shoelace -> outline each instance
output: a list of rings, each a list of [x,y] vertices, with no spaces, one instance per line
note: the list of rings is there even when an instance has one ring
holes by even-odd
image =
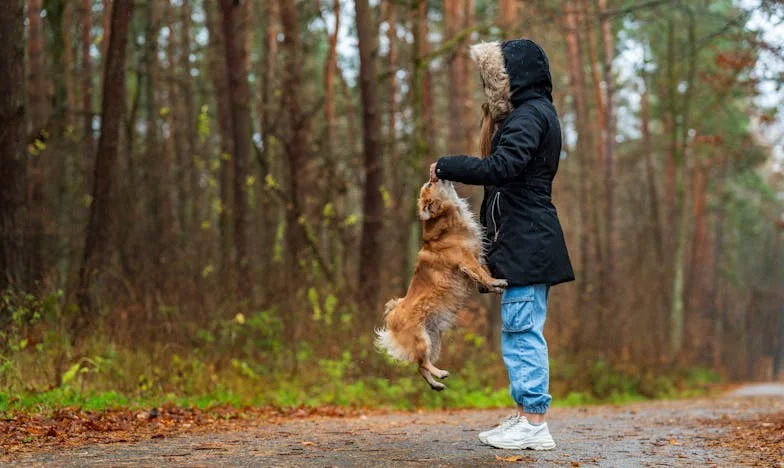
[[[517,423],[520,418],[517,414],[513,414],[501,421],[500,425],[499,423],[499,428],[506,428]]]

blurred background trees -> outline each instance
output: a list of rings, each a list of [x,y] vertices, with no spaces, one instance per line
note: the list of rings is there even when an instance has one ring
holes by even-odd
[[[22,291],[51,301],[41,322],[24,324],[26,340],[44,343],[52,326],[60,339],[50,374],[56,376],[98,336],[112,346],[205,348],[220,336],[217,330],[238,317],[257,317],[256,344],[242,354],[258,374],[270,369],[293,371],[310,356],[339,359],[347,349],[359,357],[356,372],[387,372],[372,349],[372,329],[381,322],[383,301],[404,293],[420,238],[414,203],[430,162],[447,153],[475,153],[483,91],[466,51],[469,43],[525,36],[537,40],[550,55],[556,104],[564,125],[563,159],[554,194],[579,280],[554,289],[548,331],[554,358],[576,364],[603,362],[641,372],[696,366],[711,368],[728,378],[770,378],[784,370],[784,329],[782,87],[783,6],[779,1],[594,0],[378,0],[244,0],[8,0],[0,4],[0,127],[0,289],[4,290],[0,322],[8,340]],[[493,298],[478,298],[461,316],[462,332],[490,341],[454,340],[458,350],[476,343],[486,355],[495,352],[498,320]],[[482,191],[462,187],[477,209]],[[495,360],[492,375],[504,380],[500,360]]]

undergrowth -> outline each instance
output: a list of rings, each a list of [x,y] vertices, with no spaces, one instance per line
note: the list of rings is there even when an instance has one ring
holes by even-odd
[[[66,406],[92,410],[159,406],[167,403],[203,409],[220,405],[234,406],[313,407],[324,405],[396,409],[435,408],[488,408],[512,406],[505,370],[499,353],[489,347],[483,337],[462,328],[450,333],[444,341],[443,366],[451,371],[445,392],[432,392],[412,366],[396,363],[374,350],[371,333],[354,334],[350,310],[342,310],[333,304],[321,309],[317,321],[333,320],[329,327],[314,327],[308,335],[312,340],[298,340],[296,346],[284,346],[281,316],[273,310],[226,314],[200,327],[194,321],[180,320],[175,329],[186,335],[146,341],[120,336],[98,323],[94,333],[74,346],[62,326],[66,312],[59,307],[57,297],[39,300],[29,296],[13,296],[4,295],[0,340],[0,412],[49,412]],[[673,369],[663,372],[593,358],[555,355],[551,361],[551,390],[555,406],[573,406],[607,402],[620,403],[655,398],[670,398],[700,395],[719,380],[715,372],[701,369]]]

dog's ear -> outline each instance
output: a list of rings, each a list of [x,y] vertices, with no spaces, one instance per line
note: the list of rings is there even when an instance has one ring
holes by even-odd
[[[420,211],[420,218],[424,221],[438,217],[442,213],[443,205],[441,201],[437,199],[426,199],[422,204]]]
[[[432,200],[428,200],[421,203],[420,210],[420,218],[422,221],[426,221],[430,219],[431,215],[430,208],[431,203],[432,205]]]

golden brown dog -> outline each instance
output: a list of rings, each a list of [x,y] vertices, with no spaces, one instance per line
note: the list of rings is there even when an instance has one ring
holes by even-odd
[[[442,332],[450,328],[454,321],[456,311],[464,305],[474,284],[478,283],[491,290],[499,292],[507,285],[506,280],[493,278],[482,262],[482,237],[481,230],[466,202],[458,196],[451,181],[427,182],[421,189],[418,204],[419,215],[423,225],[423,244],[417,255],[415,271],[405,297],[389,300],[385,307],[385,327],[377,331],[376,346],[397,360],[415,362],[419,364],[419,372],[434,390],[442,390],[446,387],[432,377],[445,378],[450,374],[433,366],[440,352]]]

